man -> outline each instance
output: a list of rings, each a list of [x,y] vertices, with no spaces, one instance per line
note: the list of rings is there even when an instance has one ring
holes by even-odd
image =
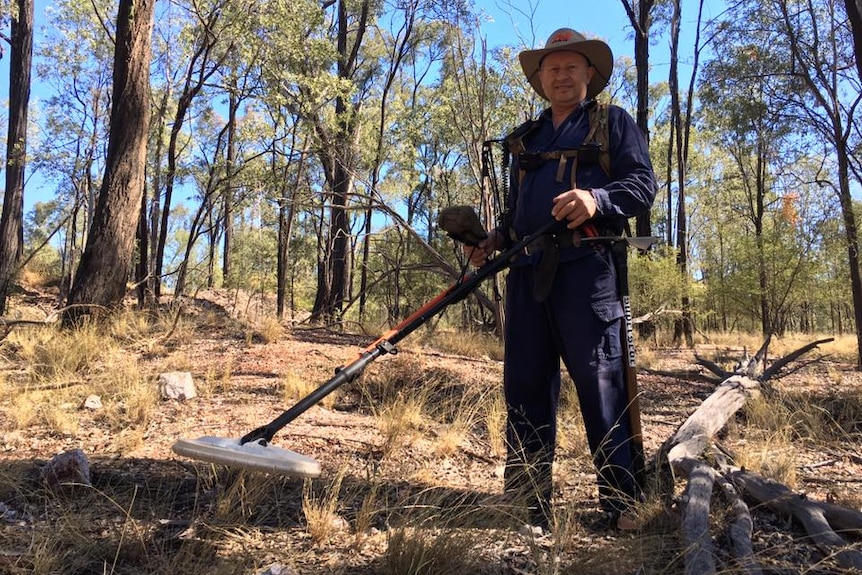
[[[636,476],[620,330],[623,313],[610,246],[578,242],[583,235],[619,235],[628,218],[650,210],[657,188],[644,137],[630,115],[616,105],[605,108],[607,127],[590,126],[590,110],[598,110],[595,98],[607,85],[614,64],[610,48],[600,40],[590,40],[566,27],[552,33],[544,48],[521,52],[518,57],[529,83],[550,105],[537,119],[519,127],[509,139],[516,147],[511,169],[512,177],[504,225],[490,231],[487,239],[470,253],[471,262],[478,267],[493,253],[534,232],[551,218],[561,221],[560,232],[536,242],[512,263],[507,279],[504,385],[508,413],[505,491],[527,497],[533,524],[548,528],[552,494],[552,469],[556,440],[556,416],[560,387],[560,359],[575,383],[591,452],[597,469],[600,505],[611,525],[623,529],[636,528],[629,510],[642,495]],[[595,132],[606,130],[611,173],[602,169]]]

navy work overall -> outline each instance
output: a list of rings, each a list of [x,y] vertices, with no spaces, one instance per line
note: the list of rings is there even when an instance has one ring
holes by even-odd
[[[549,242],[534,246],[514,261],[507,278],[507,309],[504,387],[508,411],[506,489],[536,495],[535,503],[546,516],[552,493],[551,469],[556,445],[556,415],[560,391],[560,360],[575,383],[589,444],[597,470],[601,505],[606,511],[622,512],[641,494],[632,475],[632,457],[620,329],[623,313],[610,249],[602,245],[576,246],[571,232],[563,232]],[[555,130],[547,110],[521,139],[525,153],[513,158],[511,173],[521,175],[513,178],[508,199],[508,229],[501,230],[509,239],[524,237],[548,221],[554,196],[574,187],[591,190],[599,207],[592,223],[602,233],[621,233],[627,218],[648,210],[655,195],[655,183],[648,154],[637,126],[626,113],[612,105],[607,110],[610,174],[589,153],[577,155],[556,152],[583,149],[590,131],[589,108],[597,103],[588,99]],[[549,273],[542,256],[554,249],[558,257]]]

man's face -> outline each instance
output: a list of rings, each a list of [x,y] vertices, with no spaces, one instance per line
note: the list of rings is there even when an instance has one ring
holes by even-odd
[[[586,98],[587,87],[595,71],[588,63],[587,59],[579,53],[567,51],[560,51],[549,54],[542,60],[539,71],[539,78],[543,89],[552,107],[557,106],[574,105],[582,101]]]

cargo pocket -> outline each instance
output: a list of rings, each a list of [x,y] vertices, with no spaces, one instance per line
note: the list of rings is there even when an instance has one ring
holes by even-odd
[[[602,344],[599,350],[599,354],[604,355],[604,359],[614,359],[622,356],[622,350],[620,328],[620,324],[619,320],[624,317],[624,313],[621,301],[617,300],[604,300],[600,301],[592,302],[591,306],[598,320],[597,328],[603,332]]]

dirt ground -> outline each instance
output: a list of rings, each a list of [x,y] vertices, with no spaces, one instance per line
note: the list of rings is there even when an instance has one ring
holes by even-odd
[[[516,514],[494,502],[502,487],[502,457],[482,419],[474,418],[449,442],[454,414],[426,417],[396,430],[399,419],[376,412],[366,385],[396,374],[406,390],[439,389],[490,402],[499,394],[502,369],[500,361],[454,354],[405,342],[398,355],[384,356],[368,369],[361,384],[351,384],[332,395],[332,401],[312,408],[277,434],[273,443],[319,460],[324,473],[313,481],[242,472],[178,457],[170,448],[177,439],[204,436],[239,437],[278,416],[295,401],[285,390],[286,381],[308,383],[308,390],[332,377],[334,368],[350,360],[374,338],[299,326],[267,344],[222,324],[198,325],[190,338],[152,354],[138,348],[128,352],[146,367],[173,365],[192,372],[201,394],[189,401],[160,401],[142,426],[116,430],[99,411],[79,410],[77,430],[61,434],[42,422],[20,429],[13,424],[11,392],[0,398],[0,573],[280,573],[284,574],[465,573],[510,574],[537,573],[682,573],[677,510],[657,503],[644,509],[642,530],[623,534],[600,528],[591,460],[575,428],[560,449],[556,468],[558,531],[555,537],[538,540],[518,534]],[[649,458],[714,389],[717,381],[696,364],[692,349],[648,348],[649,365],[639,371],[646,453]],[[795,491],[815,500],[862,506],[862,422],[856,422],[840,442],[816,442],[801,435],[792,441]],[[755,555],[766,574],[845,573],[835,561],[809,542],[801,526],[761,505],[753,508]],[[826,358],[774,383],[777,389],[810,394],[827,410],[862,394],[862,377],[851,366]],[[55,454],[80,448],[90,461],[92,486],[54,495],[39,482],[39,470]],[[714,525],[721,573],[738,572],[724,550],[720,511]],[[697,351],[715,358],[742,350],[701,347]],[[27,368],[7,363],[1,367],[10,375]],[[580,422],[560,420],[564,431]],[[434,404],[433,394],[424,398],[426,409]],[[847,542],[860,549],[858,534]],[[745,442],[732,432],[726,441]],[[6,377],[7,392],[16,378]]]

